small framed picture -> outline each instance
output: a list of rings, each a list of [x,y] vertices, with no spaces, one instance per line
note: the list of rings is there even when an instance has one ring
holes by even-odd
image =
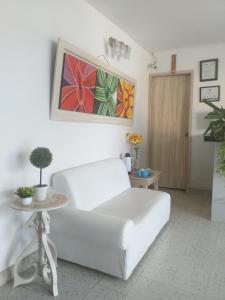
[[[218,59],[208,59],[210,60],[206,60],[200,61],[200,80],[201,82],[208,81],[217,80],[218,78]]]
[[[207,100],[212,102],[215,101],[219,101],[220,99],[220,86],[209,86],[205,87],[201,87],[200,90],[200,102],[204,101],[202,100]]]

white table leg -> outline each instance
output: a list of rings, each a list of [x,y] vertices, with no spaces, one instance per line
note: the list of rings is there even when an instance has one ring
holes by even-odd
[[[32,282],[35,278],[37,274],[37,271],[38,267],[37,263],[35,263],[30,267],[34,267],[34,271],[31,275],[30,277],[26,278],[20,275],[18,270],[20,265],[24,258],[28,256],[34,252],[36,249],[37,251],[38,243],[38,239],[36,233],[35,235],[31,242],[21,254],[18,258],[14,265],[13,271],[14,281],[13,287],[16,287],[20,285],[25,284]],[[31,217],[25,224],[26,227],[30,227],[32,229],[36,232],[36,225],[37,227],[36,220],[36,216],[38,216],[34,213]]]
[[[25,225],[35,230],[35,236],[29,245],[19,257],[15,263],[13,272],[14,276],[14,287],[24,284],[29,283],[35,279],[37,273],[42,276],[47,284],[51,286],[52,292],[54,296],[58,296],[57,279],[57,273],[56,269],[57,261],[57,253],[56,248],[52,241],[47,236],[50,232],[50,217],[46,211],[42,211],[33,214],[32,216]],[[32,265],[35,269],[31,276],[29,278],[25,278],[19,274],[18,270],[19,266],[24,258],[38,249],[39,257],[39,262]]]
[[[57,275],[56,264],[57,256],[56,249],[54,245],[47,235],[48,234],[50,233],[50,226],[49,228],[50,221],[50,217],[47,212],[48,211],[44,211],[40,213],[42,222],[41,225],[42,225],[41,234],[40,239],[41,237],[41,245],[43,245],[44,252],[45,256],[44,263],[42,271],[43,277],[46,283],[51,286],[52,292],[54,296],[58,296],[57,279]],[[52,252],[51,253],[50,246],[52,250]]]
[[[157,190],[158,190],[158,181],[157,179],[154,183],[154,189]]]

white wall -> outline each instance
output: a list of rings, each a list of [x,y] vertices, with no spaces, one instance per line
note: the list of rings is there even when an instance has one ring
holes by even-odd
[[[105,41],[110,35],[123,40],[131,46],[131,59],[119,59],[109,57],[110,64],[137,80],[137,86],[135,120],[135,130],[147,135],[147,108],[148,86],[147,64],[149,63],[149,54],[139,46],[117,27],[82,0],[19,0],[0,0],[0,18],[1,22],[0,31],[1,41],[0,54],[0,80],[1,84],[0,93],[1,104],[0,115],[1,140],[0,167],[0,271],[11,265],[24,246],[25,237],[21,225],[27,216],[12,211],[9,206],[12,191],[21,185],[32,185],[38,182],[38,171],[29,164],[28,159],[30,151],[37,146],[47,146],[52,150],[54,157],[53,165],[44,171],[44,180],[49,183],[50,174],[59,170],[85,163],[111,157],[118,157],[121,152],[125,152],[128,148],[125,142],[125,135],[131,128],[117,125],[57,122],[49,121],[49,108],[54,59],[57,39],[61,37],[83,50],[95,56],[103,54],[105,50]],[[146,161],[145,155],[142,162]]]
[[[201,86],[220,85],[221,89],[221,101],[214,104],[223,105],[225,108],[225,44],[220,45],[213,45],[205,47],[188,48],[179,50],[173,49],[166,51],[157,52],[156,55],[159,67],[156,71],[152,71],[152,73],[159,72],[170,72],[171,56],[173,54],[177,54],[177,71],[190,70],[194,70],[193,102],[192,121],[192,145],[191,149],[192,153],[191,164],[191,188],[204,189],[209,190],[212,186],[213,162],[213,151],[214,147],[213,143],[207,143],[203,141],[203,137],[202,135],[207,126],[208,122],[203,117],[211,110],[204,104],[199,102],[199,87]],[[200,82],[199,79],[199,60],[210,59],[211,58],[219,58],[219,68],[218,81]]]

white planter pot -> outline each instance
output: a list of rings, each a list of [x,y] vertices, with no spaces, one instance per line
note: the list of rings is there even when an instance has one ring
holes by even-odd
[[[42,201],[46,200],[48,189],[48,185],[44,185],[42,186],[35,186],[34,189],[35,187],[35,192],[34,196],[36,201]]]
[[[29,197],[25,198],[21,198],[21,201],[23,205],[27,205],[31,204],[32,200],[32,197]]]

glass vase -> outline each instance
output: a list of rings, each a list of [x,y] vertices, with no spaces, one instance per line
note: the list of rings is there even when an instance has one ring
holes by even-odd
[[[135,170],[139,169],[139,147],[135,145],[136,146],[132,146],[132,152],[131,150],[132,154],[133,161],[132,166],[132,170],[137,171]]]

